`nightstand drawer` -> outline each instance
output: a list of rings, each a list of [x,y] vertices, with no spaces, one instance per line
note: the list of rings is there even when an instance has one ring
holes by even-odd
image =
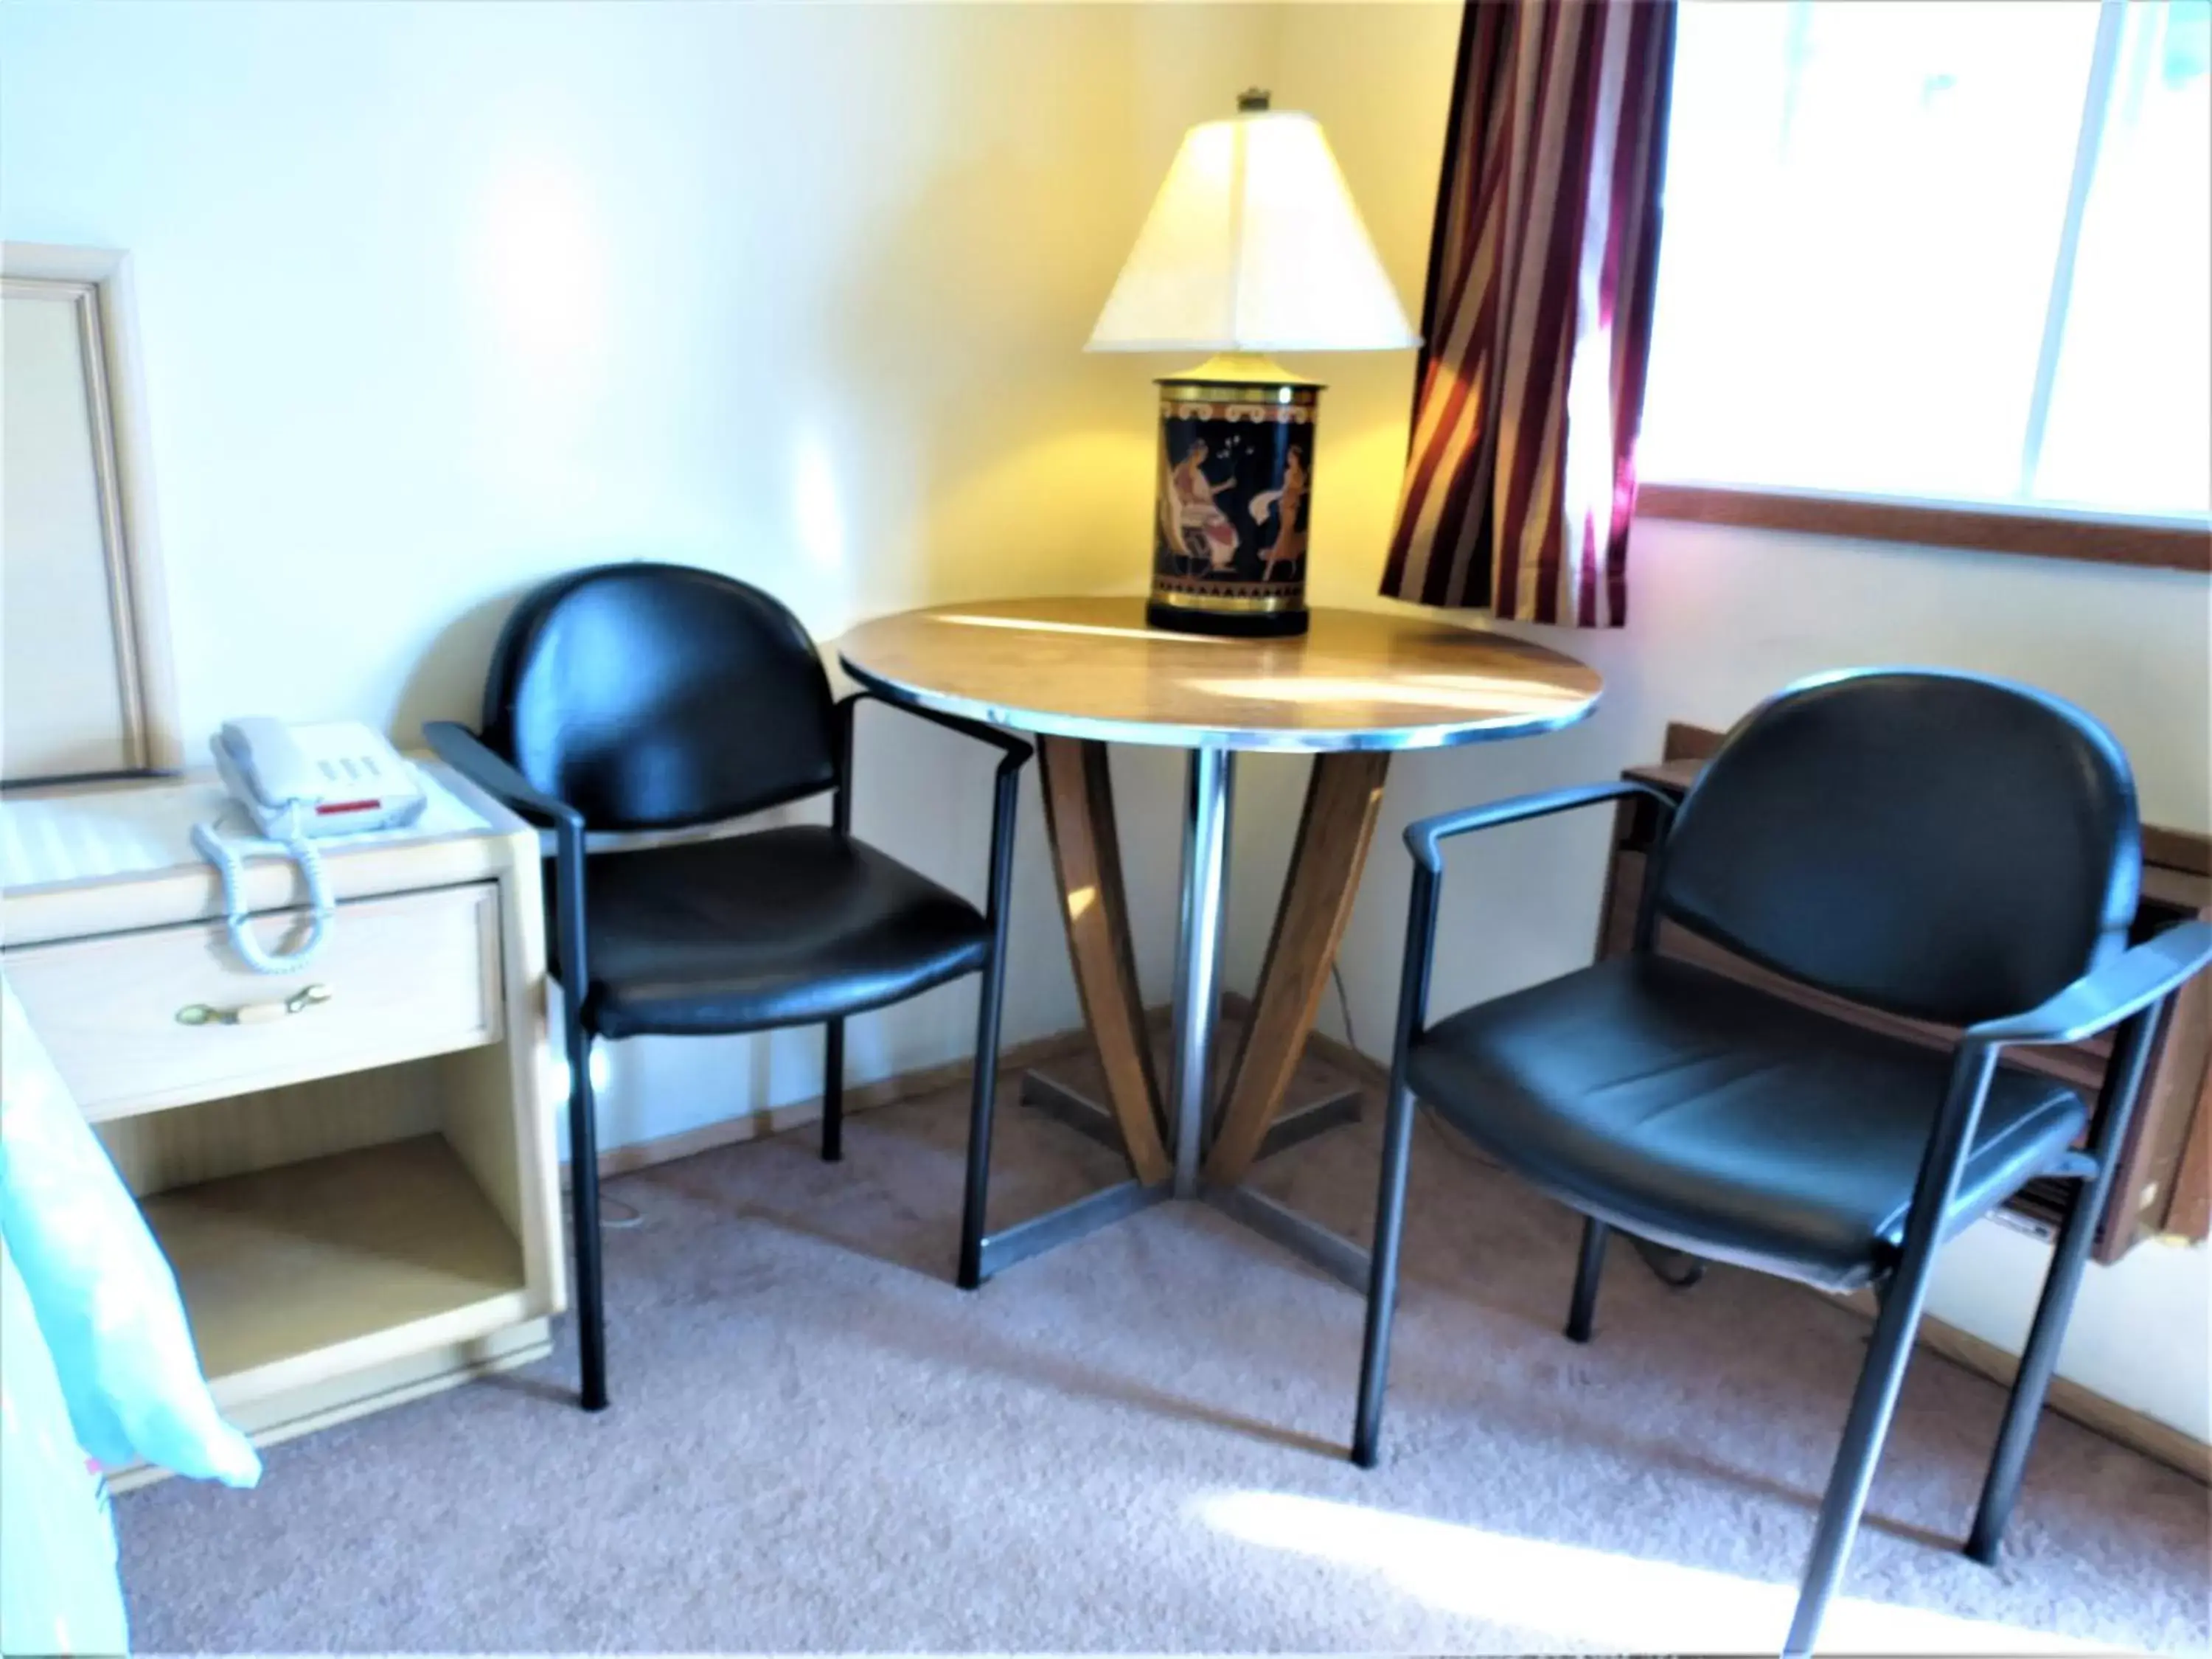
[[[0,957],[9,981],[88,1119],[114,1118],[495,1042],[501,1036],[499,884],[486,883],[341,903],[323,950],[299,973],[264,976],[243,966],[219,921],[11,951]],[[297,910],[256,916],[255,933],[266,942],[283,941]]]

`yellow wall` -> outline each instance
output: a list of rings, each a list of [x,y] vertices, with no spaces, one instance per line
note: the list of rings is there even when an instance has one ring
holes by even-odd
[[[1310,111],[1322,122],[1407,313],[1419,324],[1462,8],[1432,0],[1344,0],[1285,8],[1275,74],[1280,104]],[[1334,354],[1301,360],[1304,371],[1328,381],[1318,434],[1309,588],[1315,604],[1374,604],[1405,456],[1416,353]]]

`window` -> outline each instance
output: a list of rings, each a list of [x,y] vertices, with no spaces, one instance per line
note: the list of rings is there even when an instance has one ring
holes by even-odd
[[[1784,4],[1687,3],[1680,9],[1654,346],[1639,466],[1644,478],[2191,519],[2212,513],[2212,0],[1792,0]]]

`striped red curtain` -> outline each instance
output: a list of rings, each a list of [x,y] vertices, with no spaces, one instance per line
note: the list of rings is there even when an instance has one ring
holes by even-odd
[[[1385,596],[1443,606],[1492,608],[1498,617],[1588,627],[1620,626],[1626,620],[1627,541],[1636,490],[1635,451],[1650,341],[1675,13],[1674,0],[1471,0],[1465,11],[1425,303],[1424,337],[1407,475],[1382,591]]]

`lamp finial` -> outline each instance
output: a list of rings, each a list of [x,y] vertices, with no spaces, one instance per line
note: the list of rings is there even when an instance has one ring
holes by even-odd
[[[1238,95],[1237,107],[1240,113],[1267,111],[1270,107],[1271,94],[1267,88],[1249,88]]]

